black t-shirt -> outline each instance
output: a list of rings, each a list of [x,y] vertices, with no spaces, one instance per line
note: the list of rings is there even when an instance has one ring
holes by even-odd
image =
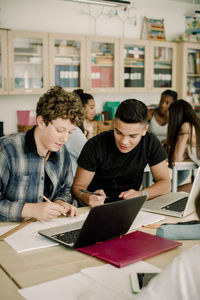
[[[151,166],[158,164],[167,158],[166,154],[159,140],[152,134],[148,132],[141,139],[138,145],[131,151],[127,153],[121,153],[118,149],[115,144],[114,132],[111,130],[102,133],[88,140],[84,146],[80,155],[77,161],[79,166],[87,170],[96,173],[88,188],[89,191],[94,191],[98,189],[103,189],[107,196],[113,200],[111,201],[118,200],[119,195],[122,191],[126,191],[132,188],[136,190],[140,188],[142,181],[144,169],[148,163]]]

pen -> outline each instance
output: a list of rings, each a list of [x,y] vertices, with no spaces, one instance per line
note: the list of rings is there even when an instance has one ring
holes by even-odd
[[[47,201],[49,203],[54,203],[52,201],[45,196],[43,194],[43,199]],[[63,213],[62,213],[65,217],[67,215]]]
[[[101,196],[102,196],[102,195],[98,193],[92,192],[82,189],[80,189],[81,192],[94,195]],[[109,197],[106,196],[106,198],[110,199],[109,198]]]

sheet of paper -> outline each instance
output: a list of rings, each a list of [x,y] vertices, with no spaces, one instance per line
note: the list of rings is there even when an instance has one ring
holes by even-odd
[[[130,228],[130,230],[135,230],[133,229],[139,228],[146,225],[155,223],[159,222],[164,219],[165,219],[165,216],[157,214],[147,212],[143,211],[139,211],[139,212],[136,218],[132,224]]]
[[[14,233],[5,239],[8,244],[17,252],[20,253],[28,251],[33,250],[49,247],[58,245],[59,244],[55,242],[48,239],[44,237],[39,234],[38,233],[39,230],[51,227],[69,224],[81,221],[84,221],[87,216],[88,212],[72,218],[60,218],[54,219],[50,221],[39,221],[33,222],[24,227],[18,231]]]
[[[133,299],[133,295],[131,286],[130,277],[131,272],[147,272],[158,273],[162,270],[158,268],[147,263],[143,261],[138,262],[122,268],[117,268],[109,264],[108,264],[101,266],[89,268],[82,269],[81,272],[101,285],[111,290],[116,292],[124,298],[122,299]]]
[[[17,291],[27,300],[44,299],[53,300],[57,299],[58,300],[65,300],[67,299],[74,300],[126,300],[115,292],[113,292],[109,289],[103,287],[91,279],[80,273],[76,273],[76,274],[65,277],[52,281],[19,290]]]
[[[16,223],[15,225],[11,225],[5,226],[0,227],[0,235],[2,235],[12,229],[18,225]]]

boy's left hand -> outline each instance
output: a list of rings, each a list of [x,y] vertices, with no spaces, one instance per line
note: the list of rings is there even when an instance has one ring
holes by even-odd
[[[67,214],[71,217],[76,216],[78,216],[78,209],[74,206],[62,200],[55,200],[54,203],[56,203],[62,206],[67,210]]]

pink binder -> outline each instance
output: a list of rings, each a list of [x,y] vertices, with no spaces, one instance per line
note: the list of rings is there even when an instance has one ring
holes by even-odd
[[[153,235],[139,231],[137,231],[118,237],[88,246],[87,247],[77,248],[78,251],[94,256],[107,262],[117,267],[122,267],[141,260],[155,255],[171,249],[182,245],[182,243],[166,239]]]

